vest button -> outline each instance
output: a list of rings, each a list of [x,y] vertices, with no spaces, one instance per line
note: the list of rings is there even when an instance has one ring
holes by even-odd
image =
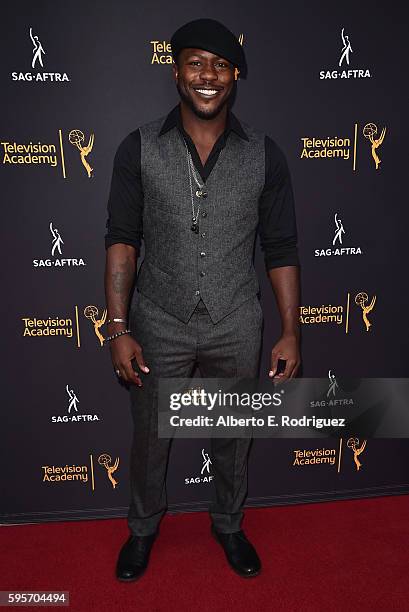
[[[207,212],[205,211],[204,210],[201,214],[202,217],[206,217],[207,216]]]
[[[200,255],[200,257],[205,257],[206,255],[206,253],[205,252],[201,252]]]
[[[202,232],[201,235],[202,239],[203,238],[206,236],[206,232]]]
[[[201,271],[200,274],[201,277],[204,277],[206,273],[204,272],[206,271]]]

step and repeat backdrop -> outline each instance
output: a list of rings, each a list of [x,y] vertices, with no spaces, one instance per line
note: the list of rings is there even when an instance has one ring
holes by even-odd
[[[128,391],[117,382],[103,338],[106,334],[103,282],[106,211],[114,155],[120,140],[141,124],[167,114],[179,99],[171,76],[170,36],[181,24],[199,17],[212,17],[225,23],[243,42],[249,66],[248,80],[239,80],[234,112],[238,117],[270,135],[286,153],[294,184],[302,278],[302,376],[328,378],[328,398],[344,397],[343,377],[408,377],[408,346],[406,314],[409,303],[407,280],[408,207],[407,202],[407,93],[404,3],[395,3],[393,10],[367,1],[332,4],[324,1],[275,3],[257,0],[239,5],[233,2],[170,3],[125,0],[85,3],[19,2],[4,7],[0,61],[2,105],[0,137],[2,201],[2,343],[5,348],[2,368],[1,473],[0,522],[9,523],[126,516],[128,504],[128,466],[132,429]],[[375,440],[352,437],[345,439],[255,440],[250,460],[248,505],[257,506],[394,494],[409,493],[409,443],[405,440]],[[175,440],[167,476],[170,510],[188,511],[206,508],[212,471],[209,440]],[[264,313],[264,340],[260,377],[267,377],[270,349],[280,336],[280,320],[258,245],[255,253]]]

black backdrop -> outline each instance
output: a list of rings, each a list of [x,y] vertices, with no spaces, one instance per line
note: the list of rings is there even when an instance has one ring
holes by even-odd
[[[128,456],[132,430],[127,393],[115,380],[107,350],[101,347],[92,322],[104,317],[103,277],[106,206],[114,153],[121,139],[140,124],[167,113],[177,100],[165,44],[180,24],[201,16],[217,18],[242,37],[250,68],[247,81],[239,81],[234,113],[273,137],[285,152],[293,175],[302,266],[302,375],[319,377],[376,376],[407,377],[407,226],[407,76],[403,2],[389,7],[371,2],[328,3],[324,1],[275,3],[258,0],[246,3],[157,3],[106,0],[95,3],[20,2],[3,7],[0,71],[2,97],[1,154],[3,253],[2,337],[6,348],[2,369],[1,522],[10,523],[126,515],[128,500]],[[256,440],[251,454],[249,505],[267,505],[408,492],[409,444],[404,440],[368,440],[357,470],[352,447],[360,448],[364,440],[293,440]],[[176,440],[169,467],[168,490],[172,511],[204,508],[210,491],[201,449],[207,450],[207,441]],[[265,322],[261,376],[267,375],[269,352],[280,333],[279,317],[258,248],[255,259],[260,278]],[[312,309],[331,306],[338,317],[311,323]],[[79,151],[93,142],[92,151],[81,153],[93,170],[90,178]],[[381,140],[375,152],[380,160],[378,169],[371,153],[371,140]],[[367,317],[371,325],[367,332],[362,310],[377,298]],[[335,214],[345,230],[336,240]],[[339,62],[349,39],[351,48]],[[29,144],[42,144],[40,154]],[[335,392],[342,397],[342,383]]]

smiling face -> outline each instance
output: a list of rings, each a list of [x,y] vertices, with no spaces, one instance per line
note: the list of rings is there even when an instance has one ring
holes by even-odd
[[[177,63],[173,67],[176,84],[180,97],[200,119],[213,119],[218,115],[232,95],[235,81],[234,74],[234,66],[228,61],[215,54],[200,49],[184,48],[179,54]]]

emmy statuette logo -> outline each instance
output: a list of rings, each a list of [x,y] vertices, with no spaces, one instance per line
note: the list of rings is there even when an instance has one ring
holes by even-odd
[[[113,477],[113,473],[118,469],[119,463],[119,457],[117,457],[113,465],[111,465],[112,459],[110,455],[106,453],[102,453],[98,458],[98,463],[103,467],[104,467],[107,473],[107,476],[111,483],[114,490],[119,482]]]
[[[373,123],[367,123],[363,129],[363,134],[366,139],[368,139],[371,144],[371,151],[372,157],[374,161],[376,170],[378,170],[380,165],[381,161],[377,153],[377,149],[381,146],[384,140],[386,133],[386,127],[383,128],[378,138],[374,138],[378,132],[377,126]]]
[[[99,312],[98,308],[94,305],[88,305],[84,310],[84,316],[90,320],[93,324],[95,334],[100,342],[100,346],[102,347],[104,343],[105,338],[100,331],[100,329],[104,324],[106,320],[107,315],[107,311],[108,310],[104,309],[100,318],[96,318],[99,316]]]
[[[236,66],[234,69],[234,79],[237,80],[238,80],[240,72],[240,71]],[[243,33],[239,35],[238,40],[241,46],[243,46],[244,40],[244,35]]]
[[[93,169],[88,162],[86,158],[91,152],[93,148],[94,140],[94,135],[95,134],[91,133],[87,146],[82,146],[85,141],[85,135],[81,130],[75,129],[69,132],[69,142],[79,150],[80,154],[81,162],[85,169],[87,173],[88,178],[92,178]]]
[[[362,454],[366,447],[367,441],[363,440],[361,446],[358,438],[354,438],[350,437],[347,442],[347,447],[351,449],[353,453],[353,459],[356,466],[356,470],[359,471],[362,465],[358,457]]]
[[[367,292],[359,292],[355,297],[355,304],[361,307],[362,311],[362,318],[365,325],[366,331],[368,331],[372,325],[367,316],[373,309],[375,305],[376,299],[376,295],[373,296],[371,301],[368,305],[369,298]]]

